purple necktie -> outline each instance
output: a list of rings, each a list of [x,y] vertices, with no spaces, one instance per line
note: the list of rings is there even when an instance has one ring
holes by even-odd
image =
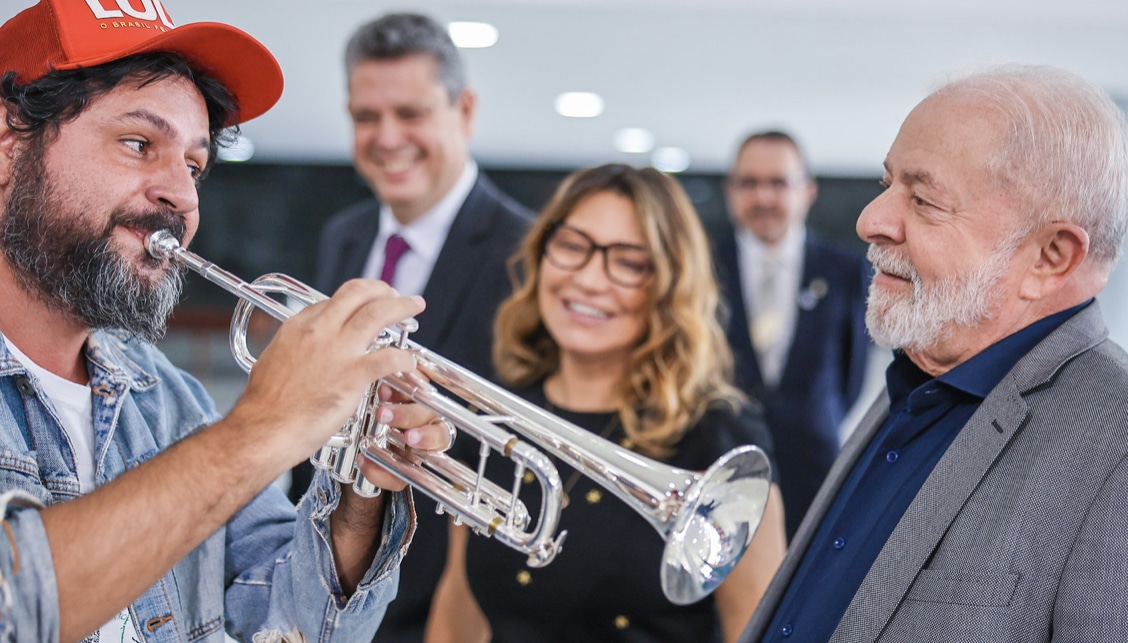
[[[410,248],[404,238],[397,234],[393,234],[387,240],[385,247],[385,257],[380,279],[388,284],[392,284],[395,276],[397,265],[400,259]]]

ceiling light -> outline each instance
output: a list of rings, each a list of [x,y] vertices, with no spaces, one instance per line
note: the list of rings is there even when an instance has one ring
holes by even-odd
[[[604,110],[604,101],[598,94],[587,92],[567,92],[559,95],[555,101],[556,112],[562,116],[577,118],[589,118],[599,116]]]
[[[255,149],[252,141],[248,138],[240,134],[234,140],[229,146],[220,146],[217,151],[217,156],[220,160],[230,162],[244,162],[250,160],[253,156]]]
[[[488,23],[476,22],[450,22],[448,26],[448,32],[455,45],[460,48],[488,48],[497,43],[499,33],[496,27]]]
[[[623,128],[614,133],[613,144],[618,151],[625,153],[646,153],[652,151],[654,144],[654,135],[648,130],[640,128]]]
[[[663,147],[655,150],[651,157],[651,163],[658,170],[669,173],[677,173],[686,170],[690,164],[690,158],[688,153],[685,149],[677,147]]]

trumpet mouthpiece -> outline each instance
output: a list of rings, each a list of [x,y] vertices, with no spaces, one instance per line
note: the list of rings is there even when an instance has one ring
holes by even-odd
[[[172,233],[168,230],[157,230],[149,235],[147,239],[146,246],[150,255],[157,258],[170,259],[175,251],[180,247],[180,243]]]

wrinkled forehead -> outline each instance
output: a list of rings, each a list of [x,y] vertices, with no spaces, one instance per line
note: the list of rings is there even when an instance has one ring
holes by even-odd
[[[934,95],[924,100],[913,109],[903,123],[887,157],[888,162],[907,161],[928,164],[934,163],[941,164],[959,163],[965,171],[982,171],[995,162],[1006,144],[1008,129],[1006,120],[1000,112],[977,100],[960,97]]]
[[[941,137],[956,137],[957,142],[973,141],[998,143],[1007,129],[1006,119],[1000,110],[983,99],[969,95],[943,93],[932,95],[922,101],[912,110],[902,126],[902,130],[912,127],[928,129]]]
[[[975,203],[993,203],[1006,210],[1016,210],[1018,205],[1014,200],[1023,193],[1011,178],[1014,174],[1006,150],[1006,120],[993,110],[985,110],[973,102],[935,97],[930,97],[917,106],[905,120],[885,160],[886,179],[892,184],[900,184],[923,192],[913,192],[947,207],[959,209],[971,207]]]

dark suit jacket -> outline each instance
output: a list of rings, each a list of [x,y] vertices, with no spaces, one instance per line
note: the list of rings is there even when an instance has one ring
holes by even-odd
[[[494,379],[491,358],[494,319],[499,303],[513,291],[506,268],[507,259],[517,250],[531,222],[532,213],[501,192],[485,175],[481,173],[455,218],[423,293],[427,308],[417,318],[420,328],[410,338],[432,351],[487,378]],[[390,605],[377,636],[376,641],[421,641],[434,590],[444,566],[447,546],[447,516],[435,515],[435,503],[423,494],[415,492],[417,526],[411,546],[402,563],[398,596]],[[379,230],[379,204],[373,199],[351,207],[334,216],[324,227],[320,244],[315,287],[329,294],[349,279],[360,275]]]
[[[840,423],[860,395],[870,343],[864,323],[865,297],[871,270],[864,257],[824,241],[808,230],[804,253],[804,267],[800,285],[801,299],[795,330],[778,386],[771,388],[765,386],[750,337],[734,235],[730,232],[715,241],[715,262],[722,294],[727,303],[726,333],[734,355],[736,384],[763,405],[765,417],[772,434],[786,516],[788,537],[793,536],[838,453]]]
[[[1093,304],[1067,321],[1021,359],[979,407],[940,460],[882,548],[833,635],[832,642],[923,642],[980,641],[1022,643],[1049,641],[1128,641],[1128,438],[1128,354],[1109,340],[1098,305]],[[820,523],[848,474],[887,417],[889,401],[883,394],[848,441],[743,636],[742,643],[760,640]]]

